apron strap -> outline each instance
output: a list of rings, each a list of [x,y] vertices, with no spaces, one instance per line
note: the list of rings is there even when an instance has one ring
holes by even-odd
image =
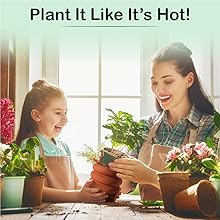
[[[191,124],[189,128],[189,137],[188,139],[187,134],[182,145],[184,145],[188,143],[195,144],[196,142],[198,130],[198,127],[196,127]]]
[[[151,142],[152,144],[152,139],[155,134],[155,133],[157,130],[162,120],[163,116],[163,114],[162,114],[155,123],[150,130],[148,136],[146,140],[142,146],[140,150],[138,155],[138,159],[145,163],[147,165],[149,165],[151,157],[152,146]]]

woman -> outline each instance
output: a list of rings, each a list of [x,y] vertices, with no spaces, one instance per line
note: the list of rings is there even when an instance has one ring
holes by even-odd
[[[170,148],[167,146],[181,146],[187,143],[194,143],[197,141],[205,141],[206,137],[212,134],[215,129],[213,121],[214,108],[201,86],[191,56],[191,51],[182,43],[172,43],[171,45],[159,51],[153,59],[152,65],[151,88],[156,98],[156,103],[157,113],[144,119],[148,128],[146,141],[138,151],[138,159],[129,159],[125,158],[116,160],[109,165],[111,169],[117,172],[117,176],[123,179],[122,192],[128,192],[132,188],[130,181],[141,184],[140,190],[142,199],[149,200],[156,200],[161,198],[156,172],[164,168],[164,156]]]

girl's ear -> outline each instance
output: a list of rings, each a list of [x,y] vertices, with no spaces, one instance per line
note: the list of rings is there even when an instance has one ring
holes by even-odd
[[[194,81],[194,74],[192,72],[188,73],[188,75],[186,77],[187,82],[186,80],[187,85],[187,88],[189,88],[193,85]]]
[[[32,109],[31,114],[32,119],[36,122],[39,122],[41,119],[39,111],[36,109]]]

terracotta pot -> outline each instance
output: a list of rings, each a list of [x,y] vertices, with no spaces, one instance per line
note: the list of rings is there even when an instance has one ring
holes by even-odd
[[[45,176],[43,175],[39,175],[41,176],[35,176],[31,177],[25,181],[24,186],[23,199],[23,203],[22,201],[23,206],[37,206],[41,205],[42,200],[43,188]]]
[[[122,181],[120,178],[117,178],[106,175],[104,175],[96,171],[92,171],[91,173],[91,177],[95,180],[103,184],[111,186],[117,186],[121,185]]]
[[[100,163],[103,165],[108,166],[109,163],[114,161],[116,159],[124,157],[126,157],[128,156],[124,153],[118,150],[111,148],[104,148],[100,150]]]
[[[120,178],[117,177],[115,172],[111,170],[110,169],[109,167],[102,165],[98,163],[95,163],[93,166],[94,170],[91,172],[91,176],[94,182],[92,186],[95,187],[99,188],[102,192],[106,192],[108,194],[108,198],[105,200],[108,202],[114,202],[118,196],[120,190],[120,186],[122,182]]]
[[[107,166],[102,165],[99,163],[94,163],[93,165],[93,169],[98,172],[101,173],[102,173],[108,176],[115,177],[116,177],[116,172],[112,170]]]
[[[154,201],[157,200],[161,200],[162,198],[161,194],[160,189],[159,189],[152,185],[148,184],[139,184],[139,189],[141,200],[145,201],[148,200]]]
[[[189,186],[191,186],[198,183],[199,181],[203,180],[207,180],[210,178],[208,176],[198,177],[193,176],[189,176]]]
[[[216,216],[217,211],[218,207],[218,196],[217,192],[212,184],[207,180],[202,180],[195,184],[182,191],[177,193],[174,200],[176,211],[180,212],[184,212],[192,214],[202,214],[208,217],[212,217]]]
[[[176,193],[181,191],[185,189],[189,186],[189,175],[188,173],[178,172],[161,172],[157,173],[161,191],[162,197],[164,203],[164,207],[167,212],[169,212],[174,213],[175,211],[174,200]]]
[[[211,177],[210,176],[209,180],[215,188],[218,193],[218,198],[219,196],[218,203],[218,207],[217,216],[219,216],[220,218],[220,179],[219,178]]]

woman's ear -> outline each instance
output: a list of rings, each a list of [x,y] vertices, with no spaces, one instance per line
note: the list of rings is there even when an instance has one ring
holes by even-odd
[[[32,119],[36,122],[39,122],[41,119],[39,111],[36,109],[32,109],[31,114]]]
[[[187,85],[187,88],[189,88],[193,85],[194,81],[194,74],[192,72],[188,73],[188,75],[186,77],[187,82],[186,80]]]

